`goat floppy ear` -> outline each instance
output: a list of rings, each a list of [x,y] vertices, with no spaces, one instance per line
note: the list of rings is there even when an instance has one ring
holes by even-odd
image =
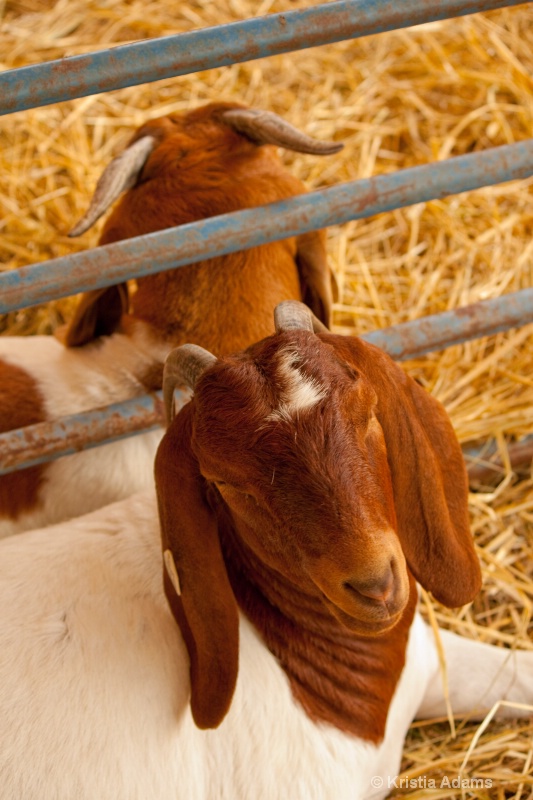
[[[418,480],[421,503],[417,511],[418,529],[411,525],[412,510],[408,496],[404,496],[402,515],[406,541],[410,539],[408,547],[421,575],[420,582],[432,592],[436,599],[449,607],[456,607],[472,601],[481,588],[481,571],[471,532],[468,508],[468,479],[462,451],[447,413],[439,402],[409,377],[404,388],[405,404],[409,409],[407,423],[417,450],[415,461],[418,468]],[[406,479],[402,464],[401,442],[397,439],[393,448],[400,463],[396,480],[400,493],[408,488],[401,483]],[[426,526],[429,538],[423,551],[419,553],[422,525]],[[386,425],[394,429],[389,411]],[[441,526],[439,512],[447,513]]]
[[[329,267],[326,254],[324,231],[311,231],[297,237],[297,251],[296,258],[302,293],[302,299],[325,326],[330,328],[333,297],[333,289],[336,289],[336,283],[332,272]]]
[[[122,283],[108,287],[94,290],[84,293],[77,307],[73,318],[66,328],[59,331],[56,336],[68,347],[75,347],[84,345],[100,336],[113,334],[118,327],[122,314],[127,313],[129,306],[129,296],[127,284]]]
[[[192,411],[190,402],[173,420],[161,442],[155,459],[155,475],[160,517],[163,550],[165,557],[164,580],[165,592],[172,612],[180,628],[190,656],[191,710],[196,724],[201,729],[217,727],[228,711],[235,688],[238,669],[238,609],[228,578],[220,545],[216,518],[206,502],[205,483],[191,448]]]
[[[468,482],[461,449],[448,416],[439,402],[425,391],[381,350],[356,338],[347,340],[343,339],[342,351],[347,355],[346,360],[370,380],[378,398],[376,414],[384,433],[392,481],[399,536],[408,565],[417,580],[447,607],[457,607],[471,601],[481,587],[481,573],[470,530],[468,508]]]

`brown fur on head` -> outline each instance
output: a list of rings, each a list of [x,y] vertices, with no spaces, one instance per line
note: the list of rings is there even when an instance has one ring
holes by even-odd
[[[238,642],[236,606],[221,547],[221,533],[225,554],[236,552],[242,564],[255,565],[258,579],[278,580],[316,603],[346,631],[358,636],[382,636],[397,626],[409,604],[412,574],[444,604],[455,607],[471,600],[480,587],[480,573],[468,525],[466,476],[460,448],[444,410],[380,350],[357,339],[300,331],[280,332],[236,356],[220,359],[199,378],[193,399],[171,423],[156,457],[156,481],[161,514],[163,549],[172,552],[182,589],[179,598],[166,577],[167,596],[191,654],[192,710],[201,727],[217,726],[229,706],[237,674]]]
[[[230,112],[253,111],[235,103],[213,103],[183,114],[174,114],[148,122],[136,131],[125,152],[143,142],[151,142],[151,151],[141,154],[142,166],[137,162],[135,176],[105,224],[99,243],[103,245],[218,215],[282,200],[305,192],[305,187],[282,164],[274,147],[251,138],[253,134],[226,114]],[[325,324],[329,326],[332,298],[332,277],[327,263],[324,233],[318,231],[260,247],[140,279],[132,304],[133,314],[153,327],[160,336],[177,344],[193,339],[213,351],[229,352],[243,347],[271,332],[272,311],[275,305],[285,299],[303,299]],[[123,310],[122,295],[97,290],[84,295],[64,340],[68,346],[79,346],[118,328]],[[219,331],[229,329],[228,321],[243,329],[239,339],[218,345]],[[218,297],[213,317],[194,307],[199,297],[204,304],[206,295]],[[120,163],[123,153],[110,164]]]

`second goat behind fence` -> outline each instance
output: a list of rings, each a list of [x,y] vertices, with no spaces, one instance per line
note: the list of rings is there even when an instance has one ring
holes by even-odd
[[[332,292],[323,231],[317,231],[139,279],[131,303],[127,284],[93,290],[82,296],[73,319],[61,334],[64,347],[52,337],[0,337],[0,432],[117,402],[161,387],[162,362],[172,347],[191,340],[219,355],[241,349],[271,332],[273,308],[282,300],[303,298],[326,325],[330,322]],[[125,190],[125,194],[105,224],[99,243],[104,244],[201,219],[283,199],[305,192],[305,186],[282,165],[274,146],[315,154],[337,153],[342,144],[319,141],[295,129],[275,114],[228,103],[214,103],[180,115],[172,115],[150,121],[137,130],[128,147],[105,168],[88,211],[72,233],[76,235],[90,227]],[[160,432],[145,434],[0,478],[0,536],[78,515],[151,485],[153,460]]]
[[[0,784],[6,800],[106,799],[121,800],[273,800],[378,800],[386,795],[399,770],[404,737],[412,718],[447,714],[434,635],[416,612],[416,579],[448,606],[470,602],[480,586],[480,573],[469,528],[466,475],[459,445],[443,408],[378,349],[356,339],[312,332],[309,317],[284,306],[277,315],[277,333],[240,354],[219,359],[197,348],[179,349],[168,362],[165,397],[170,410],[174,384],[194,386],[194,397],[172,420],[158,452],[156,470],[162,541],[154,492],[136,495],[86,517],[0,541]],[[441,630],[451,709],[479,718],[499,700],[533,703],[533,654],[492,647]],[[508,717],[527,712],[505,707]]]

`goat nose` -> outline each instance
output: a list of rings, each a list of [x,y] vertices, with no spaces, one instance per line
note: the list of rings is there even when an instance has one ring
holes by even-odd
[[[356,579],[352,579],[344,583],[345,588],[372,600],[386,602],[389,598],[393,591],[393,585],[394,577],[392,568],[389,566],[385,573],[378,577],[363,581]]]

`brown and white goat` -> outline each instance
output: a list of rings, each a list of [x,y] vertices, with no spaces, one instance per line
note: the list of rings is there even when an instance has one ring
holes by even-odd
[[[191,707],[199,727],[217,726],[230,704],[238,663],[238,604],[245,612],[285,669],[295,697],[312,717],[373,742],[383,739],[389,706],[402,671],[416,600],[415,578],[446,606],[455,607],[471,601],[480,587],[480,571],[469,528],[467,483],[462,453],[444,409],[381,351],[356,338],[313,333],[306,309],[285,303],[278,312],[277,335],[234,357],[219,360],[196,347],[179,349],[166,360],[165,401],[169,410],[173,385],[187,384],[196,394],[170,425],[159,447],[155,469],[167,571],[164,587],[191,657]],[[334,642],[337,646],[336,665],[325,654]],[[181,589],[177,594],[171,579],[173,574]]]
[[[130,304],[127,284],[91,291],[82,296],[73,319],[61,336],[66,349],[51,337],[0,337],[0,432],[119,401],[160,387],[163,360],[172,347],[191,340],[218,354],[239,350],[271,332],[273,308],[279,301],[302,297],[327,326],[331,310],[330,274],[326,257],[324,232],[318,231],[139,279]],[[106,222],[99,243],[104,244],[236,210],[257,206],[305,192],[304,186],[282,166],[273,145],[316,154],[334,153],[343,145],[318,141],[294,129],[278,116],[228,103],[219,103],[148,122],[137,131],[126,150],[111,162],[101,177],[88,212],[72,233],[77,235],[91,226],[123,190],[128,189]],[[153,457],[161,434],[158,430],[0,478],[0,536],[68,518],[100,506],[151,485]]]
[[[0,541],[0,742],[0,782],[4,798],[101,800],[250,800],[357,800],[382,798],[395,785],[406,731],[414,716],[445,716],[446,708],[434,635],[416,612],[415,578],[448,606],[471,601],[481,581],[468,524],[466,476],[460,449],[444,409],[378,349],[355,339],[311,332],[309,319],[298,317],[296,331],[284,305],[278,313],[278,333],[238,355],[219,359],[197,348],[181,348],[169,361],[165,387],[169,407],[176,382],[194,386],[194,398],[173,419],[158,451],[156,473],[163,548],[154,493],[141,493],[77,520]],[[452,710],[478,717],[499,700],[533,703],[533,653],[494,648],[441,631]]]

